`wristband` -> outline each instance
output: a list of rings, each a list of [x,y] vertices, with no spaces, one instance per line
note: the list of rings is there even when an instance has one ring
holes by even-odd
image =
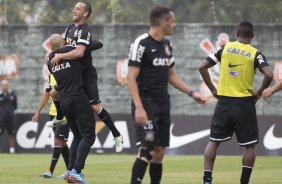
[[[187,93],[188,95],[188,96],[192,97],[192,96],[194,92],[194,90],[189,90],[191,91]]]

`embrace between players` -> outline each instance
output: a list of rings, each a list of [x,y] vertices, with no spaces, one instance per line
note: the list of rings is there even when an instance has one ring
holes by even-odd
[[[162,176],[165,148],[169,146],[170,114],[170,96],[168,92],[168,84],[188,95],[199,104],[206,105],[207,99],[184,83],[175,71],[174,66],[176,61],[173,54],[173,49],[169,40],[164,37],[172,34],[175,23],[175,16],[173,10],[165,7],[155,7],[150,14],[150,30],[137,38],[130,46],[128,69],[128,86],[132,99],[132,116],[135,123],[136,144],[138,148],[137,157],[132,168],[130,184],[141,184],[148,165],[151,184],[160,184]],[[218,100],[212,120],[210,139],[204,154],[204,171],[203,184],[212,184],[212,172],[217,151],[220,143],[229,140],[235,132],[239,145],[245,148],[242,165],[241,184],[248,184],[251,174],[255,159],[255,146],[258,142],[258,129],[255,104],[272,81],[272,71],[264,55],[250,44],[254,34],[253,25],[249,22],[245,21],[240,23],[237,29],[237,41],[225,44],[212,53],[200,64],[199,69],[201,76],[212,93]],[[86,183],[84,177],[81,173],[91,146],[95,140],[95,118],[92,110],[107,124],[115,137],[120,138],[119,142],[122,148],[122,137],[114,126],[110,117],[107,111],[101,106],[98,94],[96,70],[92,64],[91,51],[97,49],[95,45],[91,45],[91,32],[86,22],[92,11],[89,3],[80,0],[76,5],[73,11],[73,19],[75,24],[70,26],[66,31],[64,40],[60,35],[51,35],[50,40],[53,51],[48,60],[48,68],[56,80],[60,98],[56,94],[51,92],[54,101],[61,100],[58,107],[66,118],[69,125],[74,135],[74,139],[71,145],[67,172],[63,175],[64,179],[70,183]],[[219,84],[217,88],[212,84],[208,69],[218,63],[221,63]],[[256,92],[253,87],[254,74],[257,68],[263,73],[264,77],[260,88]],[[248,54],[232,51],[241,49]],[[50,126],[57,122],[65,122],[54,120]]]

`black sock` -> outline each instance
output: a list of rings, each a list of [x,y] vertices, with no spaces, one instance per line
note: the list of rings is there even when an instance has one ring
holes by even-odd
[[[131,184],[141,184],[146,171],[146,170],[148,163],[142,160],[137,158],[134,164],[132,169]]]
[[[75,169],[77,173],[81,173],[82,168],[78,166],[74,166],[74,170]]]
[[[120,133],[115,126],[108,112],[103,108],[102,108],[101,112],[98,114],[97,115],[109,128],[111,131],[114,137],[117,137],[121,135]]]
[[[160,184],[162,175],[162,163],[152,163],[151,161],[149,171],[151,180],[151,184]]]
[[[61,153],[61,149],[63,148],[60,147],[54,147],[53,152],[52,158],[50,166],[50,170],[52,174],[55,168]]]
[[[249,182],[250,177],[252,172],[252,168],[247,166],[243,166],[242,169],[241,177],[240,181],[241,179],[241,184],[248,184]]]
[[[212,180],[212,171],[205,170],[204,173],[203,181],[206,182],[210,182],[211,184]]]
[[[64,117],[60,107],[60,100],[55,101],[55,100],[52,101],[54,102],[57,112],[56,119],[58,120],[62,120],[63,118]]]
[[[67,168],[68,168],[69,158],[69,149],[67,145],[63,147],[61,151],[62,155],[63,156],[66,167]]]

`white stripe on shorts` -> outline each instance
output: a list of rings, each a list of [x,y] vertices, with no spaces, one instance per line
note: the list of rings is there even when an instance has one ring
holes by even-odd
[[[252,144],[258,142],[258,140],[253,140],[255,141],[251,141],[246,143],[237,143],[241,146]]]
[[[210,140],[215,141],[225,141],[231,139],[231,136],[221,139],[218,139],[210,137]]]

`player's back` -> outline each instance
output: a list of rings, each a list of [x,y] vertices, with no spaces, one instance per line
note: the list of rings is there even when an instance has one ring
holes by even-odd
[[[76,95],[80,93],[82,89],[82,83],[83,85],[81,74],[81,63],[80,59],[76,59],[78,60],[60,60],[57,66],[51,66],[51,64],[49,61],[48,66],[50,71],[54,76],[57,82],[57,88],[60,92],[60,97],[63,98],[69,96]],[[75,48],[71,47],[66,46],[62,48],[55,51],[54,53],[65,53],[70,51],[74,49]]]
[[[236,42],[231,42],[226,44],[222,52],[220,63],[220,75],[218,87],[218,95],[222,96],[237,97],[241,97],[252,96],[248,90],[253,90],[253,83],[255,72],[255,57],[258,50],[249,44],[242,43],[238,41],[234,41]]]

